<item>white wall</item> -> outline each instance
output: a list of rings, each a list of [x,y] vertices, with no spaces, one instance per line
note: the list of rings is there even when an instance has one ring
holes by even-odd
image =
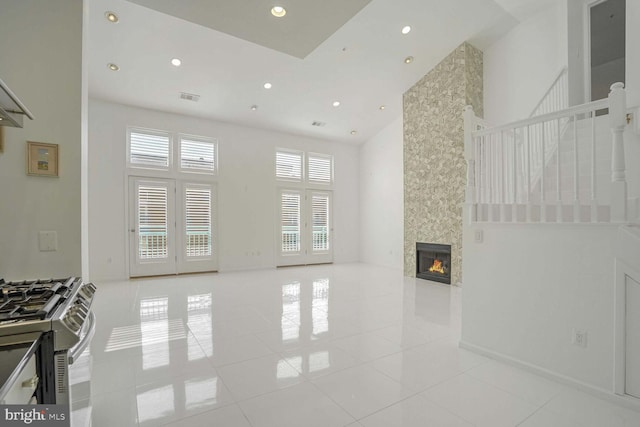
[[[606,225],[536,225],[524,226],[484,225],[475,227],[465,226],[463,274],[465,278],[462,313],[462,343],[476,346],[553,372],[610,392],[613,390],[614,256],[617,227]],[[588,346],[584,349],[571,344],[572,329],[585,330],[588,334]],[[484,243],[474,243],[474,229],[483,229]]]
[[[640,22],[640,2],[635,0],[628,0],[626,4],[626,82],[628,98],[628,105],[633,106],[640,106],[640,50],[638,49],[637,42],[640,38],[640,25],[637,24]]]
[[[528,117],[549,88],[560,71],[567,63],[567,23],[566,4],[554,4],[522,22],[484,51],[484,109],[485,117],[491,124],[498,125]]]
[[[274,267],[276,256],[276,181],[274,175],[275,147],[291,148],[334,155],[335,169],[334,204],[334,258],[337,263],[358,261],[359,228],[358,187],[358,147],[332,142],[221,123],[207,120],[127,106],[91,99],[89,105],[89,241],[91,280],[125,278],[127,273],[125,204],[126,186],[125,171],[126,149],[126,126],[137,126],[214,137],[219,141],[218,211],[219,233],[219,271]]]
[[[0,155],[0,198],[2,205],[0,217],[0,277],[19,279],[81,274],[80,237],[80,149],[82,32],[82,0],[61,0],[52,2],[37,0],[3,1],[0,14],[0,76],[36,117],[33,121],[26,119],[24,129],[5,128],[5,150]],[[59,144],[59,178],[26,176],[26,140]],[[38,247],[38,231],[56,231],[58,235],[58,250],[54,252],[39,252]]]
[[[360,147],[360,261],[367,263],[396,268],[403,268],[404,223],[403,206],[403,121],[401,116]]]

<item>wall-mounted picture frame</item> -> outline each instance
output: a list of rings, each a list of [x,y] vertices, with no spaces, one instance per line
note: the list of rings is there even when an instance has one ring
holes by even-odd
[[[58,177],[59,172],[58,168],[59,160],[59,148],[58,144],[52,144],[28,141],[27,142],[27,174],[30,175],[35,176]]]

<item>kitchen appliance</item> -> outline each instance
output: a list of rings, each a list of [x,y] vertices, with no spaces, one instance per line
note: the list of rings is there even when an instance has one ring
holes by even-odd
[[[16,395],[15,388],[30,386],[34,388],[30,403],[47,404],[70,404],[69,367],[87,347],[95,331],[95,316],[91,310],[91,305],[97,288],[91,283],[85,283],[79,278],[71,277],[64,279],[52,279],[31,281],[7,282],[0,278],[0,356],[3,350],[12,351],[28,348],[20,362],[26,367],[32,366],[35,359],[35,373],[32,378],[29,373],[21,372],[19,368],[14,370],[4,384],[0,384],[0,402],[9,403],[28,403],[26,402],[6,402],[6,396]]]
[[[23,127],[23,116],[26,116],[33,121],[34,116],[0,78],[0,126],[9,126],[21,128]]]

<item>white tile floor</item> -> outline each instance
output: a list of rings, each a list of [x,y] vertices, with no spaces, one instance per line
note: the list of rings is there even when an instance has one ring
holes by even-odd
[[[288,427],[505,426],[547,427],[552,426],[640,426],[640,414],[459,348],[461,289],[403,277],[398,271],[355,264],[161,278],[118,283],[97,284],[99,291],[94,307],[99,326],[89,351],[72,367],[73,425],[101,427],[154,426]]]

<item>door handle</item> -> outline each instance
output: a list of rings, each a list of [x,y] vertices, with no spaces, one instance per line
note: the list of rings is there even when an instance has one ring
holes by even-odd
[[[130,229],[130,232],[134,232],[137,230],[134,229]]]

